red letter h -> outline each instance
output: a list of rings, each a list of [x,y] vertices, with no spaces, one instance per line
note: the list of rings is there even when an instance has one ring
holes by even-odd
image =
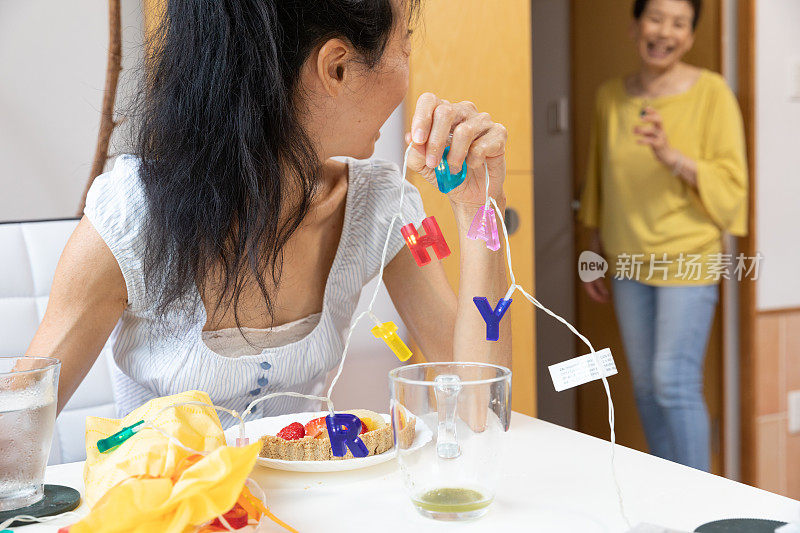
[[[446,257],[450,254],[450,250],[436,221],[434,215],[424,219],[422,223],[422,227],[425,231],[424,235],[420,236],[413,224],[409,223],[401,228],[401,232],[412,254],[419,266],[423,266],[429,263],[431,259],[426,247],[432,247],[438,259],[442,259]]]

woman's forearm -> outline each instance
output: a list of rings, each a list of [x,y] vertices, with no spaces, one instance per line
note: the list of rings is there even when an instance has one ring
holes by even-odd
[[[490,250],[483,240],[474,240],[467,237],[467,232],[478,207],[452,204],[458,229],[460,252],[460,267],[458,299],[453,346],[453,356],[455,361],[478,361],[498,364],[510,367],[511,363],[511,307],[500,322],[500,333],[498,341],[486,341],[486,325],[472,298],[476,296],[485,296],[494,309],[509,287],[506,274],[506,256],[504,247],[497,251]],[[505,209],[505,200],[501,199],[497,202],[500,209]]]
[[[672,149],[670,154],[664,162],[672,171],[673,173],[693,188],[697,189],[697,163],[692,159],[684,155],[676,149]]]

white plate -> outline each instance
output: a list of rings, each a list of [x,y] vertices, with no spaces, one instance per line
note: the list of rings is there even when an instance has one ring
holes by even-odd
[[[257,464],[270,468],[288,471],[307,472],[330,472],[351,470],[369,467],[392,460],[397,455],[394,447],[381,454],[360,458],[320,461],[292,461],[257,457]],[[274,435],[292,422],[299,422],[304,424],[313,419],[327,415],[327,411],[316,412],[296,413],[264,418],[251,421],[245,423],[245,432],[252,442],[264,435]],[[408,451],[412,452],[420,448],[432,439],[432,431],[417,417],[415,423],[415,437]],[[233,445],[238,435],[238,425],[228,429],[224,432],[229,445]],[[390,416],[386,414],[382,414],[385,421],[391,423]]]

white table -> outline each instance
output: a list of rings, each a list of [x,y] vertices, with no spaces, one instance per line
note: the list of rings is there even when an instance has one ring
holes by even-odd
[[[624,532],[628,529],[620,514],[610,468],[609,447],[607,442],[514,412],[496,498],[487,515],[477,521],[459,524],[438,522],[418,516],[404,492],[395,461],[358,471],[324,474],[287,473],[256,467],[253,476],[266,491],[270,508],[278,516],[302,532],[356,532],[363,531],[417,533],[430,531],[577,532]],[[626,510],[632,524],[645,522],[691,532],[701,524],[722,518],[749,517],[788,521],[800,519],[800,502],[672,463],[623,447],[617,447],[616,462]],[[82,489],[82,462],[48,467],[45,480]],[[22,533],[53,532],[70,521],[58,521],[14,529]],[[351,514],[356,519],[356,527],[348,526],[334,518]],[[84,514],[87,510],[83,504],[78,511]]]

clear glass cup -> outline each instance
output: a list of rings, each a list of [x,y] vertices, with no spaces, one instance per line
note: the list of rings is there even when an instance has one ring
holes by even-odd
[[[400,367],[390,371],[391,409],[395,441],[398,445],[398,458],[406,490],[416,509],[424,516],[441,520],[465,520],[477,518],[485,514],[494,498],[499,462],[510,421],[511,371],[501,366],[478,363],[426,363]],[[411,419],[419,419],[433,434],[432,440],[420,448],[398,442],[398,432]]]
[[[61,363],[57,359],[37,357],[0,357],[0,512],[30,506],[43,498],[43,480],[50,449],[56,415],[58,381]]]

